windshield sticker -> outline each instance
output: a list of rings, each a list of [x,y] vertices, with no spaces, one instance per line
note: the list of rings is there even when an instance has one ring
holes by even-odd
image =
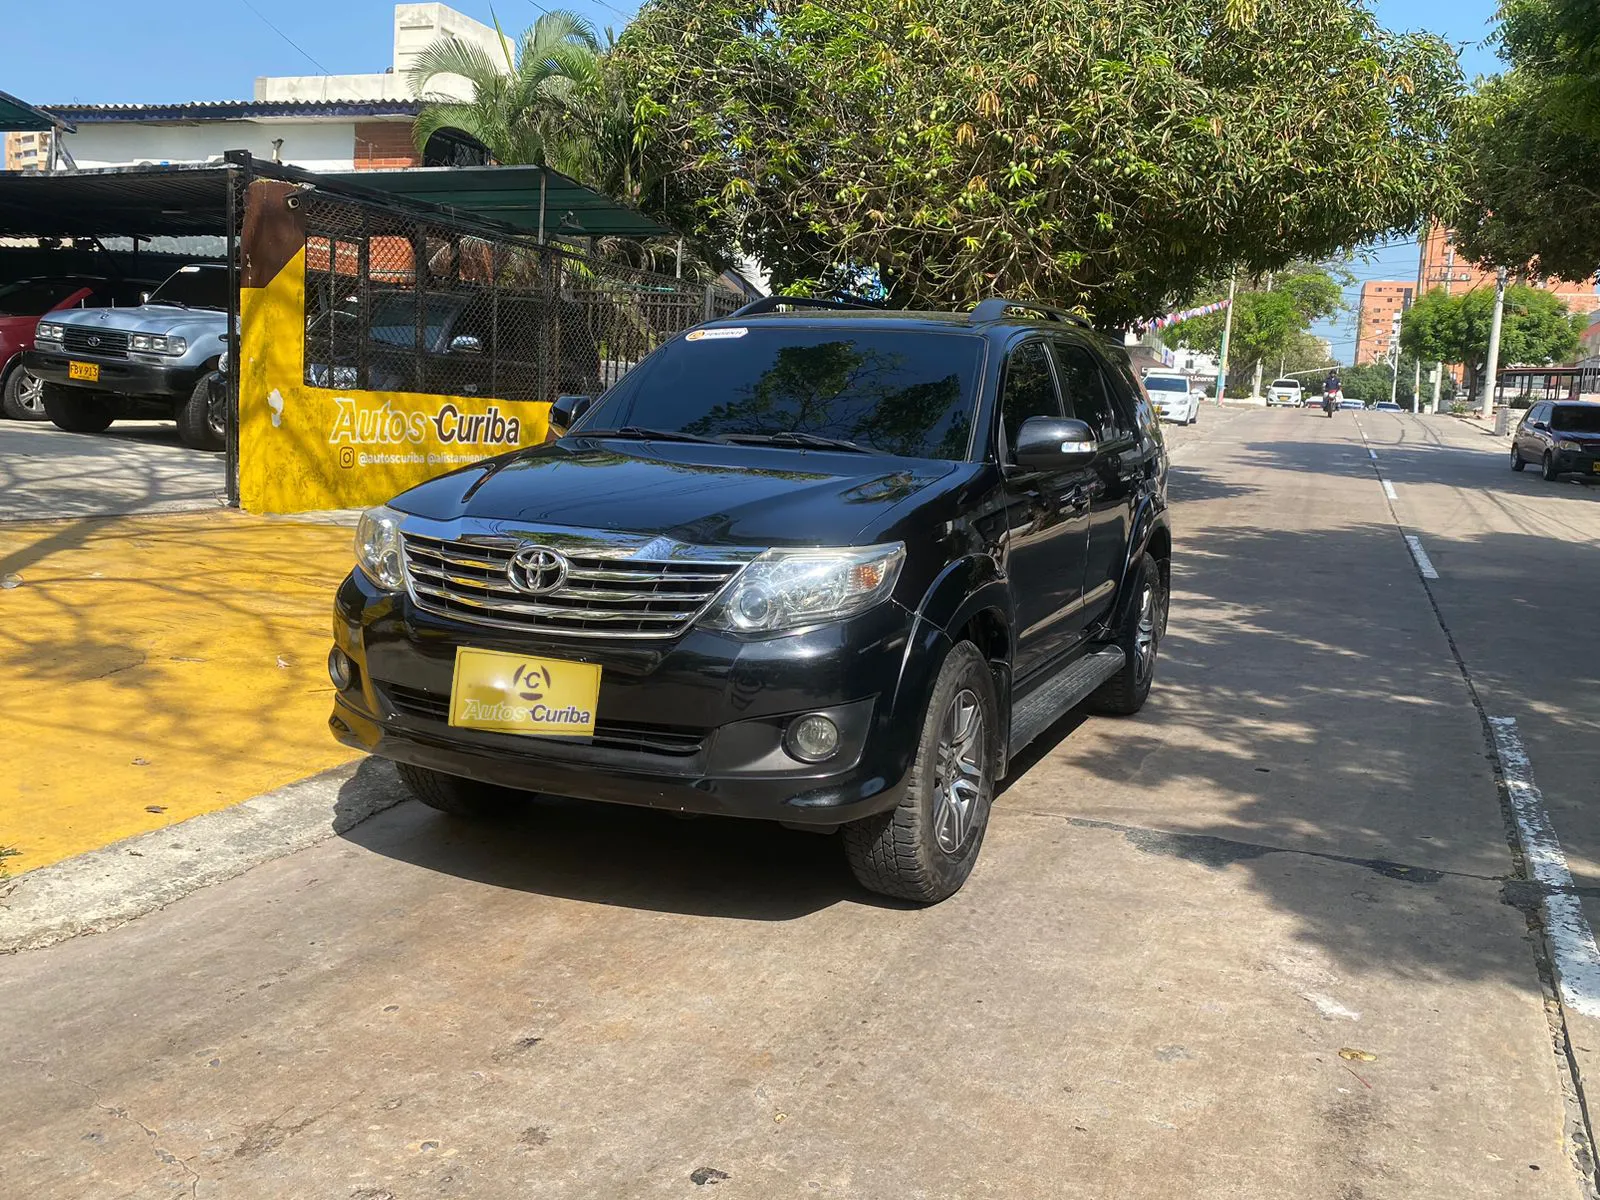
[[[686,341],[694,342],[704,340],[722,340],[743,338],[749,330],[745,327],[733,327],[731,328],[697,329],[689,332],[686,336]]]

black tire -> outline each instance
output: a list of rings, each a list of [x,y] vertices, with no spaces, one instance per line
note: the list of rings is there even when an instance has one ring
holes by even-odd
[[[177,411],[176,420],[180,441],[189,448],[206,451],[223,451],[226,447],[226,429],[213,402],[213,382],[220,379],[218,372],[212,371],[205,374],[196,384],[189,398]]]
[[[42,396],[42,382],[18,364],[6,375],[3,391],[0,395],[0,408],[7,418],[24,421],[42,421],[50,419],[44,408]]]
[[[396,762],[399,776],[415,798],[427,806],[450,815],[466,819],[480,819],[507,811],[511,794],[509,790],[410,764]]]
[[[1557,481],[1560,473],[1556,470],[1555,461],[1551,453],[1547,452],[1543,455],[1542,464],[1542,478],[1547,481]]]
[[[1133,602],[1126,609],[1113,642],[1123,650],[1126,659],[1123,669],[1094,692],[1087,702],[1091,711],[1108,715],[1132,716],[1141,710],[1147,698],[1153,681],[1160,638],[1165,632],[1169,599],[1159,564],[1153,556],[1145,553],[1131,579]]]
[[[1527,465],[1521,454],[1520,450],[1513,444],[1510,454],[1510,460],[1511,470],[1519,472],[1524,471]]]
[[[845,855],[856,878],[867,890],[923,904],[938,903],[958,891],[972,872],[980,850],[992,805],[1001,738],[993,677],[983,654],[971,642],[961,642],[954,647],[941,669],[931,695],[905,796],[895,809],[844,826]],[[952,762],[969,761],[976,767],[976,781],[969,771],[958,771],[965,808],[946,801],[941,797],[958,791],[949,783]],[[960,713],[965,705],[983,723],[966,738],[959,737]],[[964,743],[982,757],[962,759],[960,747]]]
[[[49,420],[63,431],[88,434],[101,432],[108,428],[116,418],[117,410],[113,401],[81,389],[45,381],[42,386],[42,399]]]

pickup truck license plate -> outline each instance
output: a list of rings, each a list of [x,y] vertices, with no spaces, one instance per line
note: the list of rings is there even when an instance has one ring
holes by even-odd
[[[100,377],[100,365],[95,363],[88,363],[69,359],[69,378],[94,382],[98,382]]]
[[[448,724],[457,727],[545,737],[589,737],[593,736],[601,672],[599,665],[458,646],[455,660]]]

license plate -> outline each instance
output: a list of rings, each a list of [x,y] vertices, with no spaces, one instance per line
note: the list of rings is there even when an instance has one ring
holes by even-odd
[[[94,382],[98,382],[100,375],[100,364],[69,360],[69,378]]]
[[[601,671],[598,665],[458,646],[452,683],[449,724],[457,727],[545,737],[589,737],[593,735]]]
[[[1591,468],[1592,472],[1596,473],[1600,473],[1600,461],[1597,461],[1592,464]]]

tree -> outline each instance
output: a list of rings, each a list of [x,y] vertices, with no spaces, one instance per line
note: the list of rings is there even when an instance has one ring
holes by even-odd
[[[1411,402],[1414,360],[1402,357],[1397,375],[1387,362],[1356,365],[1340,369],[1341,392],[1344,396],[1367,404],[1389,400],[1393,384],[1396,401],[1409,408]]]
[[[1537,271],[1570,279],[1590,278],[1600,266],[1600,92],[1600,14],[1594,0],[1504,0],[1499,33],[1502,54],[1511,68],[1484,86],[1469,107],[1456,138],[1467,202],[1458,221],[1460,244],[1466,252],[1485,264],[1532,264]]]
[[[767,265],[780,285],[821,286],[868,271],[895,305],[955,303],[1000,293],[1047,299],[1117,322],[1157,313],[1239,268],[1256,274],[1391,231],[1411,230],[1453,194],[1444,156],[1462,86],[1454,55],[1437,37],[1385,33],[1360,0],[1041,0],[1022,9],[1010,0],[860,0],[847,6],[799,0],[649,0],[618,41],[616,67],[631,86],[647,140],[668,150],[702,197],[701,228],[728,231]]]
[[[540,17],[523,35],[514,55],[502,39],[503,62],[476,44],[451,37],[438,39],[422,51],[407,76],[414,94],[426,101],[413,127],[416,144],[420,150],[434,133],[443,128],[459,129],[481,141],[500,163],[544,165],[566,172],[584,169],[592,157],[590,122],[586,116],[587,97],[600,87],[600,46],[592,24],[571,11],[554,10]],[[466,101],[427,91],[441,76],[464,77],[473,95]]]
[[[1254,289],[1239,291],[1235,295],[1228,373],[1236,395],[1239,384],[1252,377],[1258,361],[1274,374],[1281,366],[1291,369],[1288,359],[1292,351],[1297,359],[1294,369],[1318,365],[1326,358],[1319,343],[1307,333],[1312,323],[1343,309],[1341,285],[1326,267],[1295,264],[1274,277],[1272,290]],[[1162,333],[1162,339],[1171,349],[1183,345],[1210,354],[1219,354],[1226,315],[1226,310],[1174,324]],[[1205,292],[1204,301],[1221,297],[1225,291]],[[1314,361],[1299,362],[1310,354]]]
[[[1492,321],[1493,289],[1477,288],[1452,296],[1437,287],[1420,298],[1402,319],[1401,346],[1405,353],[1425,362],[1465,363],[1475,384],[1484,369]],[[1579,347],[1586,316],[1569,313],[1566,306],[1552,293],[1516,284],[1506,289],[1499,358],[1501,365],[1541,365],[1568,361]]]

